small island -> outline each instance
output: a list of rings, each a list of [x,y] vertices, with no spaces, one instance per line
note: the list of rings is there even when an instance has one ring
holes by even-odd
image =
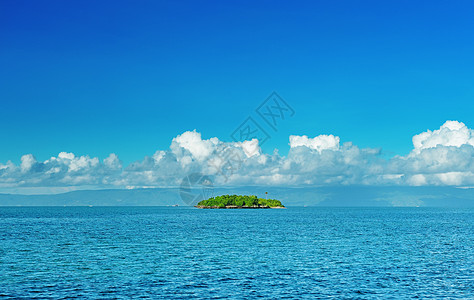
[[[245,195],[221,195],[204,200],[199,202],[195,207],[202,209],[254,209],[277,208],[286,208],[279,200],[258,198],[257,196],[253,195],[249,196]]]

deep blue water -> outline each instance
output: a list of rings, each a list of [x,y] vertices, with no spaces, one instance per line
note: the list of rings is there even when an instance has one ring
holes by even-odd
[[[0,297],[23,298],[55,298],[72,297],[101,299],[138,297],[149,298],[337,298],[445,298],[474,298],[474,209],[419,208],[291,208],[284,210],[200,210],[192,208],[144,207],[0,207]]]

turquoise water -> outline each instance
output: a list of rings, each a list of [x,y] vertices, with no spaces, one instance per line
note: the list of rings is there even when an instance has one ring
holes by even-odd
[[[291,208],[284,210],[200,210],[192,208],[150,207],[2,207],[0,211],[0,297],[23,298],[61,298],[70,297],[102,299],[139,297],[148,298],[319,298],[356,298],[360,299],[426,297],[474,298],[474,209],[419,208]]]

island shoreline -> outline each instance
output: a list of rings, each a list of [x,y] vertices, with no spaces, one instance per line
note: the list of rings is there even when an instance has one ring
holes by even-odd
[[[212,197],[206,200],[202,200],[195,205],[196,208],[203,209],[257,209],[280,208],[286,208],[280,201],[275,199],[259,198],[255,195],[219,195],[221,196]]]
[[[249,207],[247,206],[226,206],[222,207],[218,206],[203,206],[197,205],[193,207],[195,207],[201,209],[286,209],[286,207],[282,207],[278,206],[279,207],[260,206]]]

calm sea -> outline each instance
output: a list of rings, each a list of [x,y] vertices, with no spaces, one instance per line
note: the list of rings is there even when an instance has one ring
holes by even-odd
[[[156,207],[0,207],[0,298],[86,298],[101,299],[124,298],[225,298],[246,299],[258,297],[269,298],[355,298],[364,299],[389,298],[474,298],[474,209],[419,208],[299,208],[256,210],[200,210],[192,208]]]

